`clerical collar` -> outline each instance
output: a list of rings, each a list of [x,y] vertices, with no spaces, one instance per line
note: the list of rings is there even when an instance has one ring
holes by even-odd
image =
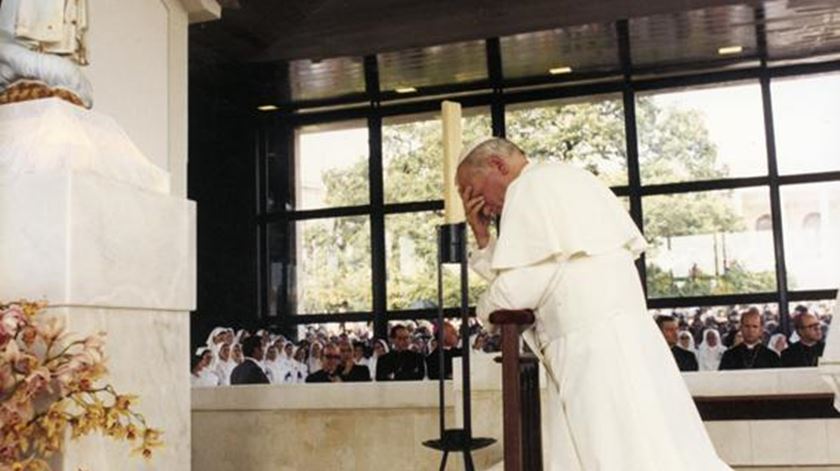
[[[758,341],[752,344],[747,344],[745,341],[744,344],[746,348],[752,350],[762,342]]]

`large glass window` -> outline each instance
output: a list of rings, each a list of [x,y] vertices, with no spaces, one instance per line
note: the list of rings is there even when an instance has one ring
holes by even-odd
[[[788,288],[794,290],[821,289],[835,289],[840,279],[840,182],[814,184],[786,185],[781,187],[782,217],[783,224]]]
[[[637,96],[636,115],[639,145],[640,175],[643,184],[653,184],[767,175],[766,149],[760,86],[756,83],[710,88],[662,92]]]
[[[385,220],[386,230],[387,278],[388,309],[427,309],[437,307],[437,262],[436,227],[444,222],[441,212],[415,212],[409,213],[387,215]],[[444,265],[443,269],[444,303],[446,307],[460,306],[460,267],[456,265]],[[487,287],[485,280],[471,271],[469,275],[470,303],[474,305],[480,293]],[[470,236],[470,249],[475,248],[472,236]]]
[[[794,174],[836,170],[840,169],[840,89],[840,74],[772,80],[771,85],[778,166],[780,174]]]
[[[299,221],[295,223],[297,242],[297,311],[302,314],[319,313],[366,312],[372,310],[371,253],[371,234],[368,216],[347,217]]]
[[[412,115],[383,119],[382,145],[384,180],[384,197],[386,203],[438,200],[443,198],[443,138],[442,123],[439,114]],[[463,110],[462,131],[464,145],[468,145],[474,140],[491,134],[491,123],[488,109]]]
[[[772,232],[755,230],[752,220],[769,211],[769,193],[767,187],[643,197],[643,207],[645,234],[651,245],[647,252],[647,278],[648,296],[652,298],[735,294],[739,293],[772,292],[776,290]]]
[[[697,44],[689,53],[666,58],[656,51],[639,60],[632,48],[634,69],[625,83],[612,76],[617,55],[608,61],[609,41],[591,58],[571,48],[530,63],[525,50],[511,62],[502,60],[501,85],[504,98],[483,89],[457,92],[474,107],[464,109],[463,144],[492,133],[491,102],[504,112],[505,134],[535,161],[565,161],[591,171],[617,192],[626,208],[641,199],[644,235],[650,243],[643,272],[652,305],[668,307],[655,313],[675,314],[699,344],[704,329],[717,329],[727,342],[735,339],[744,299],[774,301],[758,307],[765,315],[766,340],[791,319],[780,314],[793,313],[802,298],[833,296],[840,272],[840,185],[833,172],[840,170],[840,73],[776,79],[773,67],[761,70],[770,76],[776,158],[781,179],[770,178],[761,83],[750,68],[738,82],[716,82],[718,77],[676,66],[687,61],[734,62],[720,54],[715,34],[706,35],[711,42]],[[362,322],[356,335],[368,337],[375,321],[379,330],[407,316],[419,339],[426,341],[437,306],[437,226],[443,222],[436,202],[442,199],[442,125],[436,107],[441,97],[422,87],[455,85],[488,80],[485,58],[494,51],[481,41],[402,54],[377,54],[379,79],[381,103],[328,110],[322,116],[370,116],[383,119],[381,131],[370,133],[365,119],[309,124],[322,111],[287,115],[292,123],[300,118],[291,145],[262,145],[266,149],[294,148],[295,159],[287,159],[281,150],[267,156],[268,214],[258,216],[267,236],[266,296],[268,316],[281,315],[286,306],[296,306],[296,314],[357,313],[340,317]],[[582,42],[613,37],[621,30],[596,27],[523,34],[500,39],[500,53],[507,56],[525,46],[548,50],[567,39]],[[621,93],[592,95],[592,87],[573,82],[576,73],[602,82],[605,90],[626,90],[635,100],[638,168],[629,167],[624,103]],[[444,308],[459,305],[459,266],[444,266]],[[666,89],[639,77],[669,63],[674,74]],[[630,35],[655,44],[655,23],[630,21]],[[474,305],[488,283],[470,272],[469,303]],[[393,89],[409,85],[420,89],[408,104]],[[831,318],[823,301],[808,304],[826,325]],[[382,156],[382,173],[371,175],[370,149]],[[784,253],[787,279],[778,284],[777,253]],[[781,215],[771,209],[771,190],[781,192]],[[385,299],[374,299],[373,280],[384,280]],[[557,58],[581,56],[582,64],[549,64]],[[564,88],[550,81],[536,82],[553,68]],[[736,8],[730,18],[752,17],[752,9]],[[685,83],[705,83],[709,85],[675,88],[687,73]],[[451,69],[446,61],[465,64],[466,69]],[[428,112],[395,115],[397,109]],[[344,329],[346,325],[323,325],[326,330]],[[702,305],[675,309],[670,306],[689,303]],[[385,312],[373,312],[374,303],[385,306]],[[404,71],[421,70],[420,80]],[[750,43],[743,43],[744,53],[751,54]],[[587,94],[568,97],[577,88]],[[358,73],[360,63],[346,62]],[[370,200],[382,190],[383,201]],[[791,305],[775,304],[785,296]],[[637,171],[641,182],[630,181]]]
[[[612,186],[628,184],[625,132],[622,101],[620,97],[589,97],[584,100],[534,103],[511,105],[506,114],[507,137],[522,148],[529,157],[537,161],[567,161],[591,171],[607,184]]]
[[[369,179],[368,168],[369,156],[368,129],[365,121],[354,121],[335,124],[303,127],[296,130],[296,209],[311,209],[327,207],[360,205],[369,203]]]

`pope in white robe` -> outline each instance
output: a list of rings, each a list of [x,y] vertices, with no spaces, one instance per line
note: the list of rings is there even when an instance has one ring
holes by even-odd
[[[840,322],[837,321],[840,319],[840,289],[838,289],[837,297],[834,309],[823,355],[819,361],[819,366],[821,373],[832,389],[835,395],[834,406],[840,412]]]
[[[522,335],[542,361],[551,379],[545,406],[548,413],[543,448],[548,451],[547,471],[713,471],[730,469],[717,455],[670,352],[648,311],[634,261],[646,247],[642,235],[612,192],[589,173],[564,163],[529,163],[522,150],[504,139],[488,138],[469,147],[462,153],[456,179],[469,222],[481,250],[471,255],[471,267],[492,283],[480,299],[476,310],[485,323],[491,312],[502,309],[534,309],[536,325]],[[500,237],[495,241],[489,231],[490,222],[501,214]]]

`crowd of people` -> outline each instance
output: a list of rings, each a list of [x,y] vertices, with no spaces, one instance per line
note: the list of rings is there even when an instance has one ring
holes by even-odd
[[[691,313],[679,312],[656,315],[656,321],[681,371],[703,371],[816,366],[825,348],[824,342],[832,317],[826,306],[815,304],[811,306],[798,305],[791,314],[791,332],[788,336],[782,329],[778,314],[772,310],[751,306],[741,310],[733,309],[723,315],[699,309]]]
[[[192,385],[198,387],[207,387],[257,383],[280,384],[438,379],[440,371],[436,324],[428,321],[409,322],[391,325],[388,338],[374,338],[370,326],[331,330],[323,326],[307,326],[300,332],[298,341],[264,330],[254,332],[218,327],[211,332],[206,343],[196,351],[192,364]],[[782,330],[778,314],[772,309],[754,306],[726,310],[703,308],[655,313],[655,319],[681,371],[706,371],[759,368],[816,366],[832,316],[826,305],[797,306],[792,313],[792,334],[786,335]],[[453,358],[459,356],[462,348],[457,324],[446,322],[444,326],[444,375],[451,379]],[[499,338],[486,332],[479,323],[470,324],[470,345],[473,352],[498,352]]]
[[[345,329],[330,332],[326,327],[307,326],[296,341],[264,329],[253,333],[243,329],[238,331],[225,327],[218,327],[212,330],[205,344],[197,349],[192,360],[192,383],[194,387],[208,387],[241,384],[283,384],[439,379],[441,367],[435,324],[425,321],[392,324],[387,339],[373,338],[370,327]],[[446,379],[452,376],[452,359],[461,355],[462,344],[457,324],[446,321],[443,332],[444,374]],[[478,323],[470,324],[469,346],[477,353],[498,351],[499,337],[486,332]]]

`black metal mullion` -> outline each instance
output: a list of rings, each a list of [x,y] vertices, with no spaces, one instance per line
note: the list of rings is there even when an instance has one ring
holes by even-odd
[[[263,120],[257,127],[253,137],[256,163],[256,200],[254,218],[257,226],[256,237],[256,247],[257,261],[256,265],[257,275],[256,292],[258,318],[267,319],[269,302],[268,298],[270,279],[270,272],[268,256],[267,227],[265,223],[260,223],[259,215],[266,213],[268,178],[268,160],[271,156],[268,144],[268,129],[271,125],[269,119],[269,125]]]
[[[639,191],[642,196],[659,195],[666,195],[695,192],[733,189],[768,185],[770,180],[766,175],[759,177],[730,178],[715,180],[706,180],[682,182],[648,185],[642,186]]]
[[[488,73],[492,89],[491,108],[492,135],[498,137],[506,137],[505,111],[504,102],[503,69],[502,58],[499,38],[491,38],[486,40],[486,49]]]
[[[790,324],[787,285],[787,277],[781,209],[781,204],[777,157],[775,143],[775,137],[770,80],[769,74],[764,73],[760,79],[763,109],[770,190],[771,217],[773,230],[773,239],[776,268],[778,307],[780,326],[786,334],[790,334]]]
[[[643,212],[642,206],[638,140],[635,105],[635,93],[631,79],[632,69],[632,59],[631,55],[628,20],[621,20],[616,23],[616,28],[618,43],[618,52],[623,76],[622,87],[622,96],[625,125],[625,132],[628,178],[628,195],[630,203],[630,214],[639,229],[644,233]],[[643,289],[647,293],[645,253],[639,257],[636,263]]]
[[[368,120],[369,144],[369,181],[370,201],[372,292],[372,316],[375,338],[387,338],[387,319],[386,315],[387,301],[386,245],[384,211],[384,179],[382,145],[382,116],[380,112],[380,88],[378,62],[375,55],[365,57],[365,72],[367,92],[371,99]]]

